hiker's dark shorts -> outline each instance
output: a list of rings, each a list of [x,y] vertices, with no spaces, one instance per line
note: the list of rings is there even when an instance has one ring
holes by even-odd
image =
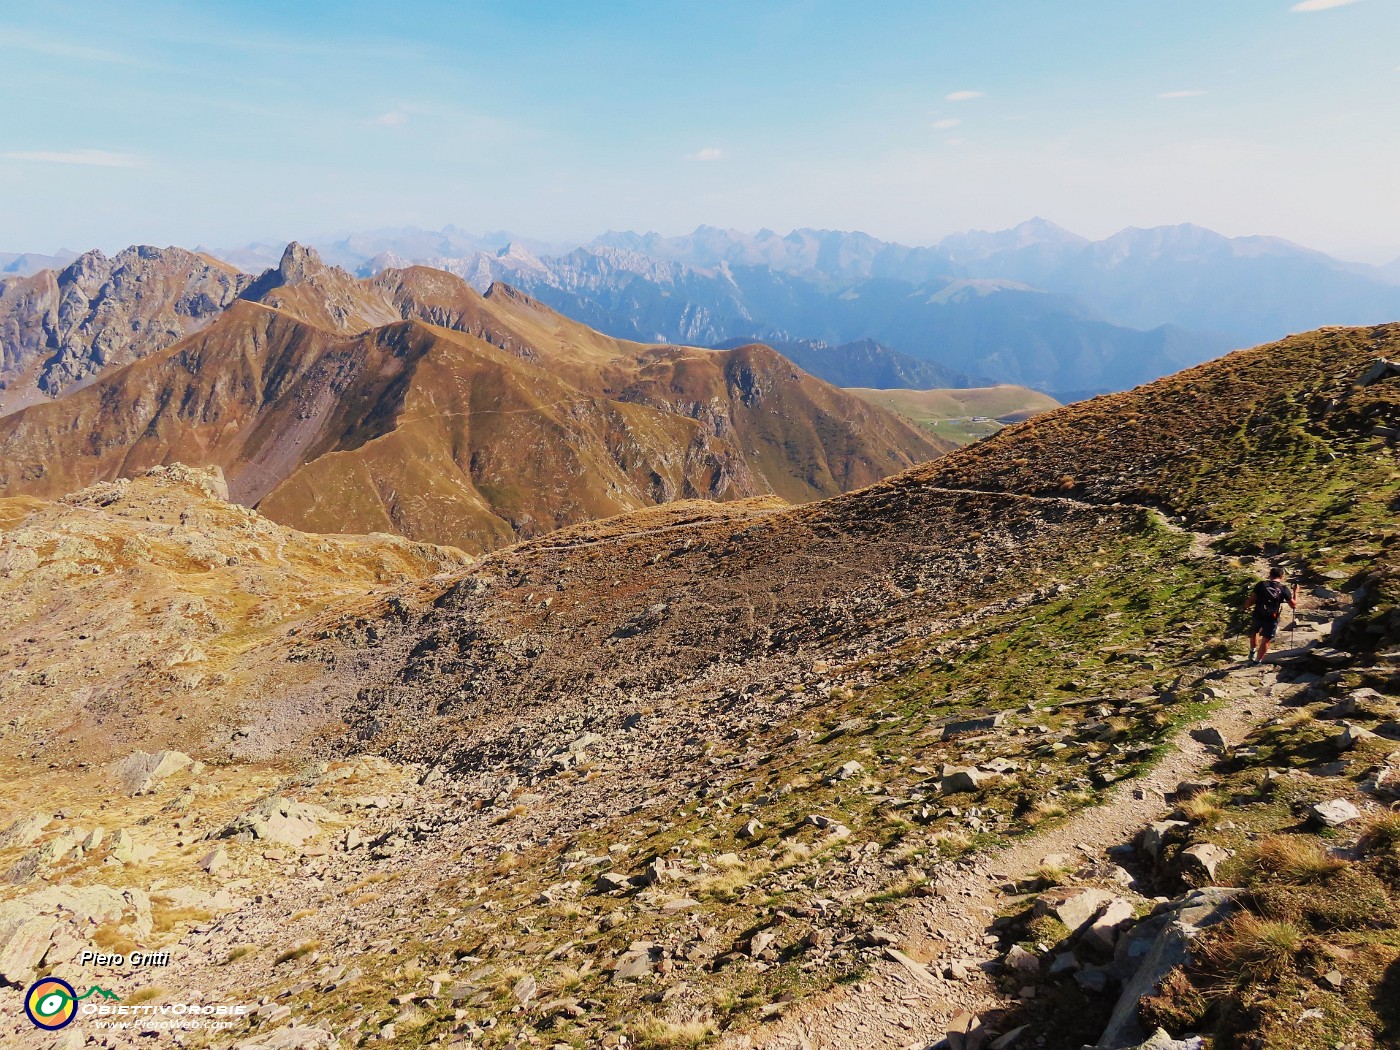
[[[1280,617],[1257,613],[1252,616],[1251,627],[1251,633],[1259,633],[1264,639],[1272,641],[1275,637]]]

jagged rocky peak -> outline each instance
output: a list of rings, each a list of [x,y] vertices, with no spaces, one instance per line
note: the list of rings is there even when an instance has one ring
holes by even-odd
[[[172,344],[208,323],[239,295],[250,279],[224,264],[181,248],[135,245],[109,257],[99,250],[85,252],[56,274],[19,279],[18,294],[0,294],[0,382],[7,384],[0,396],[0,416],[36,400],[56,397],[91,380],[108,367],[124,365]]]
[[[100,249],[92,249],[80,255],[61,271],[58,277],[59,287],[75,286],[89,295],[94,294],[99,286],[111,274],[112,262]]]
[[[509,300],[533,307],[545,308],[542,303],[511,285],[503,281],[495,280],[490,285],[483,296],[490,300]]]
[[[327,267],[314,248],[293,241],[288,243],[276,271],[280,277],[280,284],[293,285],[310,280],[326,272]]]

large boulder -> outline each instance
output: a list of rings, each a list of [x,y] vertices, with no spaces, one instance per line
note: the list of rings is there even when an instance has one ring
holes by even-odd
[[[55,923],[53,918],[42,915],[22,900],[0,902],[0,982],[17,988],[29,984],[48,949]]]
[[[86,943],[99,926],[123,926],[137,939],[148,937],[152,927],[151,907],[147,895],[140,890],[121,890],[99,885],[78,887],[60,884],[0,904],[0,983],[21,987],[32,982],[36,967],[46,963],[50,966],[68,961],[74,953],[71,949]]]
[[[1189,826],[1187,822],[1176,820],[1164,820],[1149,824],[1141,833],[1139,839],[1139,845],[1142,852],[1155,862],[1160,860],[1163,849],[1169,836],[1175,831]]]
[[[1157,1028],[1153,1034],[1144,1041],[1123,1050],[1203,1050],[1205,1044],[1203,1038],[1196,1036],[1189,1036],[1180,1040],[1176,1039],[1163,1029]],[[1085,1050],[1099,1050],[1095,1047],[1086,1047]]]
[[[1094,888],[1056,888],[1041,894],[1033,905],[1033,916],[1053,915],[1073,932],[1077,932],[1089,924],[1107,906],[1115,900],[1115,895],[1105,890]]]
[[[1092,920],[1081,936],[1083,943],[1098,951],[1108,952],[1113,950],[1123,926],[1133,918],[1135,911],[1131,903],[1121,898],[1115,898]]]
[[[321,822],[333,819],[333,815],[322,807],[298,802],[282,797],[273,797],[264,800],[231,822],[219,833],[219,837],[234,837],[246,834],[250,839],[271,844],[298,847],[321,831]]]
[[[1316,804],[1310,808],[1309,813],[1314,820],[1327,827],[1337,827],[1360,819],[1361,814],[1355,805],[1346,799],[1333,799]]]
[[[974,767],[960,767],[945,764],[941,770],[940,791],[945,794],[951,794],[978,791],[985,782],[997,779],[996,774],[984,772]]]
[[[163,750],[150,754],[143,751],[138,751],[112,765],[112,773],[119,787],[125,794],[136,796],[154,791],[163,780],[191,765],[193,761],[188,755],[178,751]]]
[[[28,846],[41,836],[51,819],[50,815],[36,812],[17,817],[0,835],[0,849],[15,848]]]
[[[1207,884],[1213,881],[1218,866],[1232,855],[1229,851],[1213,843],[1205,842],[1194,844],[1182,851],[1178,860],[1183,875],[1195,881],[1196,884]]]
[[[1233,911],[1235,890],[1211,887],[1193,891],[1160,907],[1150,916],[1119,937],[1112,969],[1123,980],[1123,989],[1104,1032],[1096,1045],[1099,1050],[1121,1050],[1141,1046],[1148,1035],[1142,1028],[1138,1015],[1138,1005],[1141,1000],[1156,993],[1162,980],[1172,969],[1189,964],[1191,944],[1203,929],[1223,920]]]

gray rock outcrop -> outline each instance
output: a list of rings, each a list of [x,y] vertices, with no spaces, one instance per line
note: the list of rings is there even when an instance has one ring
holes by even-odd
[[[282,797],[267,798],[235,819],[219,832],[219,837],[226,838],[248,835],[249,839],[270,844],[298,847],[321,832],[321,823],[333,819],[332,815],[322,807],[298,802]]]
[[[98,250],[85,253],[64,268],[0,281],[0,414],[23,403],[55,397],[88,382],[106,370],[124,365],[171,345],[212,322],[253,279],[211,258],[182,249],[133,245],[110,259]]]
[[[1162,906],[1151,916],[1119,937],[1113,968],[1123,979],[1123,988],[1106,1028],[1096,1045],[1097,1050],[1124,1050],[1135,1047],[1157,1047],[1143,1030],[1138,1017],[1138,1005],[1141,1000],[1156,993],[1163,978],[1174,968],[1190,962],[1190,945],[1202,930],[1226,918],[1232,912],[1235,890],[1212,887],[1194,891]]]
[[[127,795],[135,796],[149,793],[157,788],[161,781],[191,765],[193,761],[188,755],[178,751],[163,750],[153,753],[138,751],[112,765],[112,772],[119,788]]]

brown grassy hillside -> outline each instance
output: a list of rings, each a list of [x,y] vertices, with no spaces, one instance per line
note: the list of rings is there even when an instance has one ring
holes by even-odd
[[[171,462],[221,466],[235,498],[297,528],[340,532],[388,531],[481,551],[570,524],[678,499],[738,499],[769,494],[797,503],[860,487],[937,454],[942,448],[899,418],[814,379],[764,346],[721,351],[616,342],[499,285],[485,298],[454,277],[429,270],[406,271],[375,283],[355,282],[311,259],[290,259],[277,274],[291,282],[249,292],[307,315],[240,301],[206,330],[65,398],[0,419],[0,493],[52,496]],[[342,331],[400,310],[410,318],[351,334]],[[329,309],[345,324],[304,307],[307,301]]]

